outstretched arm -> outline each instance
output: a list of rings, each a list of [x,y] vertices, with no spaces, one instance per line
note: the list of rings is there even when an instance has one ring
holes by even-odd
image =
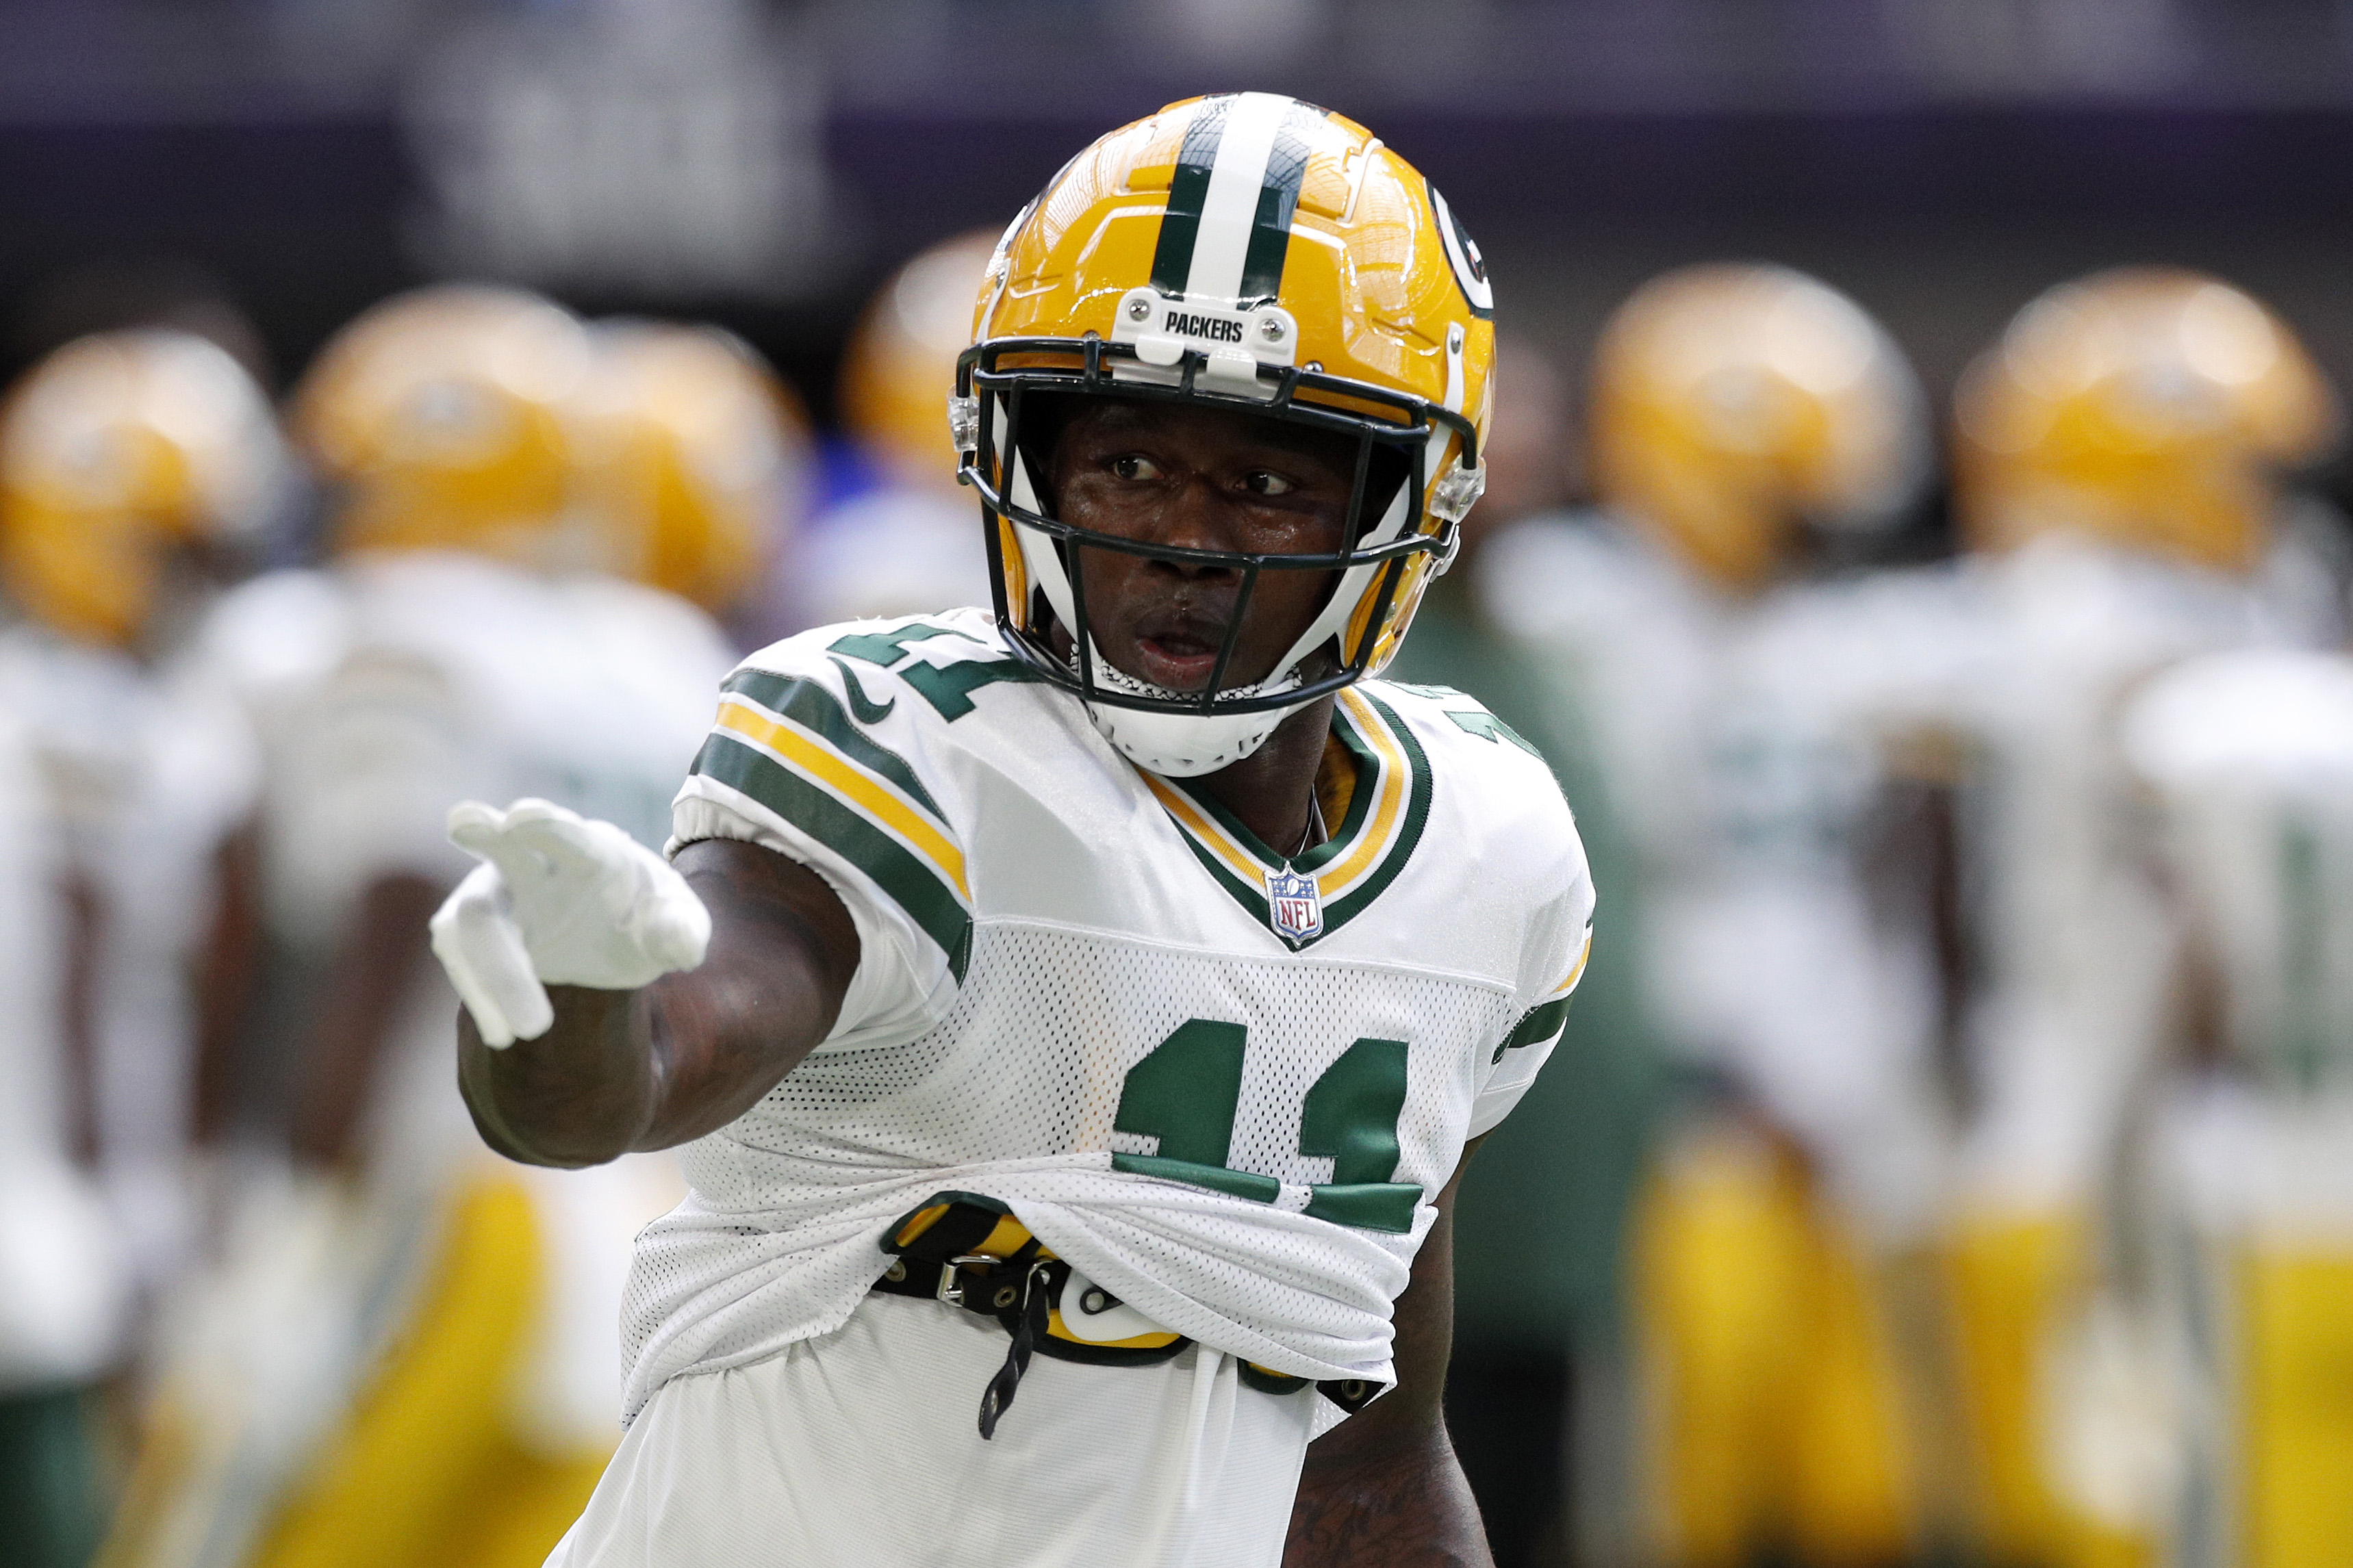
[[[459,1019],[459,1083],[479,1131],[494,1150],[524,1163],[569,1167],[596,1164],[631,1151],[667,1148],[723,1127],[758,1101],[830,1031],[858,963],[859,940],[849,911],[822,879],[804,865],[752,844],[714,838],[685,846],[673,862],[711,913],[712,938],[702,964],[629,992],[552,984],[555,1022],[545,1033],[499,1050],[487,1047],[463,1008]]]
[[[1443,1425],[1442,1402],[1451,1337],[1451,1214],[1461,1166],[1436,1202],[1439,1216],[1416,1256],[1409,1285],[1396,1305],[1396,1389],[1309,1446],[1283,1559],[1284,1568],[1490,1568],[1493,1563],[1478,1510]]]

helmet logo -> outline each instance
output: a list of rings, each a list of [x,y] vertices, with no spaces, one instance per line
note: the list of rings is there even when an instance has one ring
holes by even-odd
[[[1429,192],[1444,250],[1473,315],[1483,319],[1492,316],[1493,302],[1493,292],[1481,251],[1434,185]]]

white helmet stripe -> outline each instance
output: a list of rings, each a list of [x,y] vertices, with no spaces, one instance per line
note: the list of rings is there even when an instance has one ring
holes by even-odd
[[[1217,150],[1196,234],[1185,289],[1187,298],[1210,298],[1231,303],[1239,298],[1267,170],[1282,121],[1294,105],[1289,97],[1260,92],[1240,93],[1229,108]]]

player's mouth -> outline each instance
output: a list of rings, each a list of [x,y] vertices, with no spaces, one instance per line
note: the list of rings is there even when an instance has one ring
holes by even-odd
[[[1225,626],[1208,617],[1178,610],[1150,616],[1135,628],[1130,642],[1136,666],[1130,671],[1142,679],[1178,691],[1199,691],[1207,686],[1216,668]]]

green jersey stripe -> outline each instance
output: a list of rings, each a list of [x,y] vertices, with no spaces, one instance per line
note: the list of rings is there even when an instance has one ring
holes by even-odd
[[[879,744],[858,727],[833,694],[814,681],[756,669],[742,669],[723,685],[723,691],[741,696],[819,736],[851,761],[890,782],[946,828],[945,816],[906,762],[897,753]]]
[[[1561,996],[1530,1010],[1493,1052],[1492,1061],[1499,1064],[1507,1050],[1542,1044],[1553,1039],[1561,1032],[1572,996]]]
[[[691,771],[734,789],[847,859],[885,891],[945,953],[957,982],[963,981],[970,954],[972,917],[952,886],[936,874],[928,864],[847,803],[731,733],[716,732],[708,739]]]
[[[1376,869],[1346,895],[1324,908],[1325,934],[1340,928],[1366,908],[1400,874],[1414,852],[1426,828],[1435,788],[1428,758],[1408,726],[1381,700],[1364,690],[1365,699],[1405,753],[1411,779],[1404,819],[1392,844],[1383,853]]]
[[[1233,875],[1223,861],[1172,819],[1177,836],[1215,880],[1262,926],[1269,922],[1270,908],[1262,884],[1254,889]]]

